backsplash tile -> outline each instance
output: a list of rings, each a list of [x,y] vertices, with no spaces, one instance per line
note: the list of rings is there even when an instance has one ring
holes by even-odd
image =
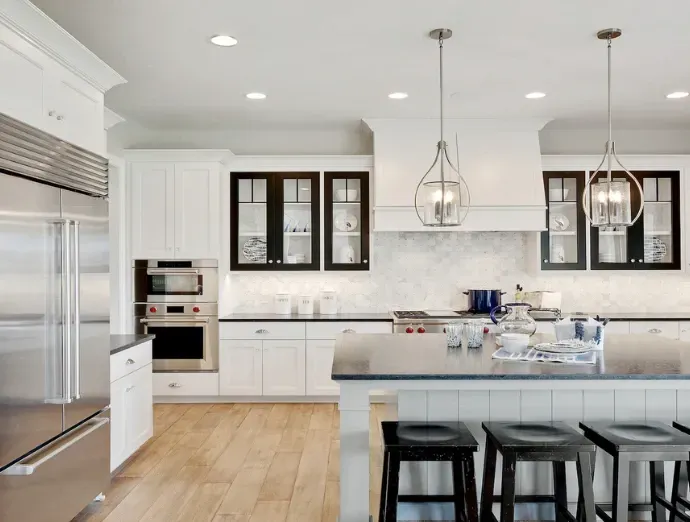
[[[272,311],[274,294],[285,291],[295,296],[310,293],[317,301],[320,290],[335,290],[338,294],[339,309],[343,312],[380,312],[398,308],[420,309],[466,308],[466,298],[461,292],[468,288],[499,288],[508,292],[503,302],[511,301],[516,283],[521,283],[525,291],[544,290],[562,291],[563,309],[569,311],[616,312],[653,312],[690,311],[690,278],[683,274],[660,274],[652,272],[622,274],[586,273],[571,275],[545,275],[537,278],[528,265],[528,234],[499,232],[493,233],[417,233],[374,233],[373,239],[372,271],[366,272],[273,273],[232,273],[228,275],[222,297],[221,314],[233,311],[254,312]]]

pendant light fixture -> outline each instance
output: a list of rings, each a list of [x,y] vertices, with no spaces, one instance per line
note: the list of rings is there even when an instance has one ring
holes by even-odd
[[[415,207],[418,217],[424,226],[444,227],[460,225],[464,220],[469,209],[469,187],[449,158],[447,150],[447,144],[444,140],[443,85],[443,42],[452,36],[452,31],[448,29],[437,29],[430,32],[429,37],[438,41],[440,62],[440,140],[437,144],[436,156],[430,168],[419,182],[415,194]]]
[[[586,182],[583,194],[583,210],[588,221],[595,227],[630,227],[639,219],[643,211],[644,205],[643,189],[638,180],[623,165],[616,154],[615,145],[612,135],[611,80],[611,42],[623,34],[620,29],[613,28],[600,31],[596,34],[598,39],[607,41],[608,66],[608,139],[603,159],[590,178]],[[639,196],[640,207],[636,215],[632,218],[631,203],[631,184],[626,177],[633,181]],[[623,176],[613,179],[614,160],[617,165],[615,169],[621,168]],[[598,180],[603,164],[606,163],[606,177]]]

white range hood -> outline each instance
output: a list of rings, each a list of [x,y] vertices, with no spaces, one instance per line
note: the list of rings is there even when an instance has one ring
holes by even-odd
[[[433,161],[439,136],[438,119],[363,119],[374,133],[374,231],[545,231],[545,199],[538,132],[549,120],[504,120],[486,119],[462,120],[456,119],[446,120],[444,135],[448,145],[449,156],[456,162],[455,136],[457,132],[459,152],[458,166],[469,187],[471,195],[471,207],[463,224],[458,227],[424,227],[420,222],[414,208],[414,195],[418,183]]]

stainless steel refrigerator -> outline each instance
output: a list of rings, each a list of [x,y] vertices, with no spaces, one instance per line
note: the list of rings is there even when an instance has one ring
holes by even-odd
[[[107,200],[101,197],[107,190],[107,162],[75,147],[65,152],[70,146],[0,115],[0,300],[0,522],[67,522],[109,485],[110,426],[109,421],[109,249]]]

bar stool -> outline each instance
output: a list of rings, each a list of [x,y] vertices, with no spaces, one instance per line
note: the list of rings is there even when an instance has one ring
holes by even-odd
[[[477,496],[473,455],[478,449],[478,443],[464,424],[460,422],[402,422],[383,421],[382,425],[384,449],[384,455],[379,516],[379,522],[396,522],[398,501],[405,502],[451,501],[454,503],[455,519],[459,521],[478,522]],[[452,496],[430,495],[398,496],[400,463],[404,461],[451,461],[454,492]]]
[[[676,518],[684,520],[690,520],[684,515],[686,511],[690,509],[690,503],[688,500],[688,490],[690,470],[690,461],[683,462],[675,461],[674,471],[672,493],[671,504],[675,507],[676,513],[672,512],[669,518],[670,522],[675,522]],[[686,434],[690,435],[690,426],[677,422],[673,422],[673,427],[678,430]]]
[[[627,521],[630,506],[636,510],[651,507],[654,522],[666,521],[664,508],[671,513],[671,521],[677,516],[683,520],[690,520],[675,507],[674,501],[680,488],[678,484],[674,484],[674,494],[670,503],[665,499],[664,461],[676,461],[677,479],[681,477],[680,463],[690,460],[690,436],[660,422],[581,422],[580,426],[587,438],[613,457],[613,492],[611,516],[606,513],[601,505],[596,506],[596,514],[605,521],[620,522]],[[649,462],[650,474],[651,504],[643,504],[629,505],[629,475],[631,462]]]
[[[584,518],[578,512],[578,521],[595,522],[595,513],[592,471],[596,447],[580,433],[563,422],[486,422],[481,425],[486,433],[485,459],[480,518],[482,522],[497,521],[492,511],[494,502],[498,501],[501,505],[500,518],[501,522],[514,522],[515,503],[554,503],[557,522],[574,521],[575,517],[567,509],[566,462],[576,462],[579,488],[579,512],[583,510]],[[554,495],[515,495],[515,476],[517,461],[536,462],[553,462]],[[496,471],[497,452],[502,455],[503,463],[500,496],[494,496],[494,486]]]

